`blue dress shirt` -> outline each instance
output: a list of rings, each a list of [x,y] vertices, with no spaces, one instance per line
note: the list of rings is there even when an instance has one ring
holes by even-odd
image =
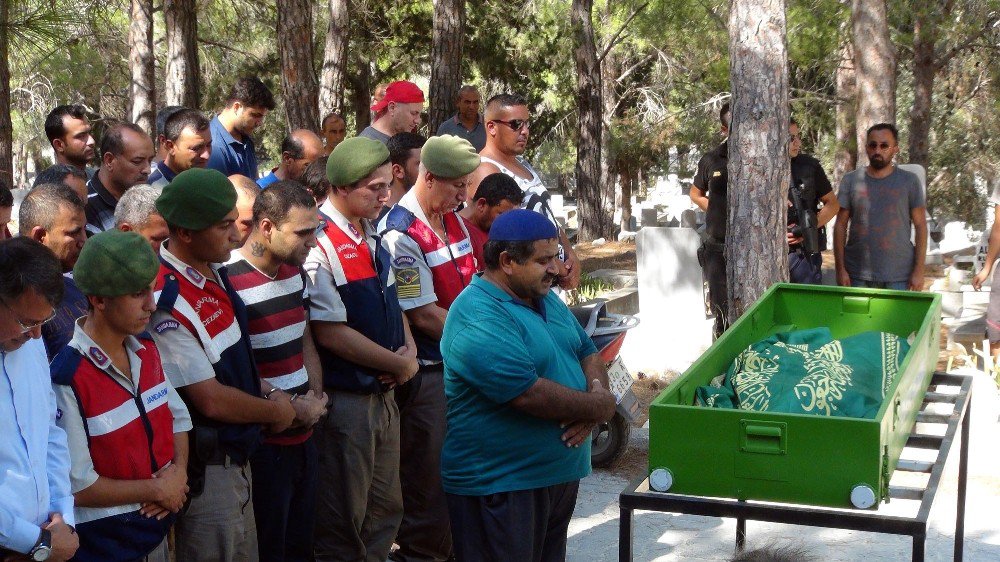
[[[258,177],[258,166],[253,139],[248,135],[244,136],[244,141],[237,141],[230,132],[223,126],[217,116],[210,121],[210,129],[212,140],[212,148],[207,167],[218,170],[227,176],[235,174],[241,174],[256,181]]]
[[[0,352],[0,547],[23,553],[29,552],[39,538],[41,526],[48,520],[50,511],[60,513],[67,524],[74,525],[74,503],[69,480],[70,460],[65,432],[56,425],[57,409],[44,347],[40,339],[32,339],[13,352]]]

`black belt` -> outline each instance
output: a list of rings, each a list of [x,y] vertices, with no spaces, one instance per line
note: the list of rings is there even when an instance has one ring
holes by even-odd
[[[420,365],[418,369],[418,373],[431,372],[443,372],[444,367],[442,363],[435,363],[437,364],[425,365]]]
[[[207,465],[220,465],[227,468],[234,465],[239,466],[246,464],[246,461],[242,462],[237,462],[237,459],[226,453],[218,451],[210,457],[205,463]]]

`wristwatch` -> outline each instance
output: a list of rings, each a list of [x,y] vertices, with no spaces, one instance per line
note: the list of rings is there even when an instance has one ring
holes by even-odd
[[[30,559],[36,562],[42,562],[49,559],[51,552],[51,531],[44,529],[42,529],[38,540],[32,549],[29,553]]]

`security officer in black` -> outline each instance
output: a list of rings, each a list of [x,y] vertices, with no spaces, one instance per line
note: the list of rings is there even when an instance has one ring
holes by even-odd
[[[839,211],[840,206],[831,184],[819,161],[810,155],[801,153],[801,138],[798,125],[793,118],[790,124],[789,154],[791,159],[791,172],[792,180],[789,191],[788,228],[787,238],[789,246],[789,266],[790,280],[794,283],[805,283],[820,284],[822,279],[821,270],[822,258],[820,253],[826,249],[826,232],[824,227]],[[809,219],[796,209],[793,196],[796,190],[803,206],[812,215]],[[814,236],[817,240],[815,252],[809,250],[808,236]],[[805,232],[809,228],[814,229],[812,233]]]
[[[706,238],[698,252],[699,261],[703,268],[704,276],[708,283],[710,307],[715,316],[714,337],[717,338],[729,326],[727,308],[727,286],[725,248],[728,208],[727,202],[728,166],[728,138],[731,115],[728,101],[720,109],[721,133],[726,139],[721,145],[703,155],[698,164],[698,168],[689,195],[693,203],[706,213]]]

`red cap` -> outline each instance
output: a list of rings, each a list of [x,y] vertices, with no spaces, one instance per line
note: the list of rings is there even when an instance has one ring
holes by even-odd
[[[386,108],[390,102],[403,103],[424,103],[425,99],[422,90],[414,83],[407,81],[397,81],[389,84],[386,88],[384,98],[370,107],[372,111],[379,112]]]

